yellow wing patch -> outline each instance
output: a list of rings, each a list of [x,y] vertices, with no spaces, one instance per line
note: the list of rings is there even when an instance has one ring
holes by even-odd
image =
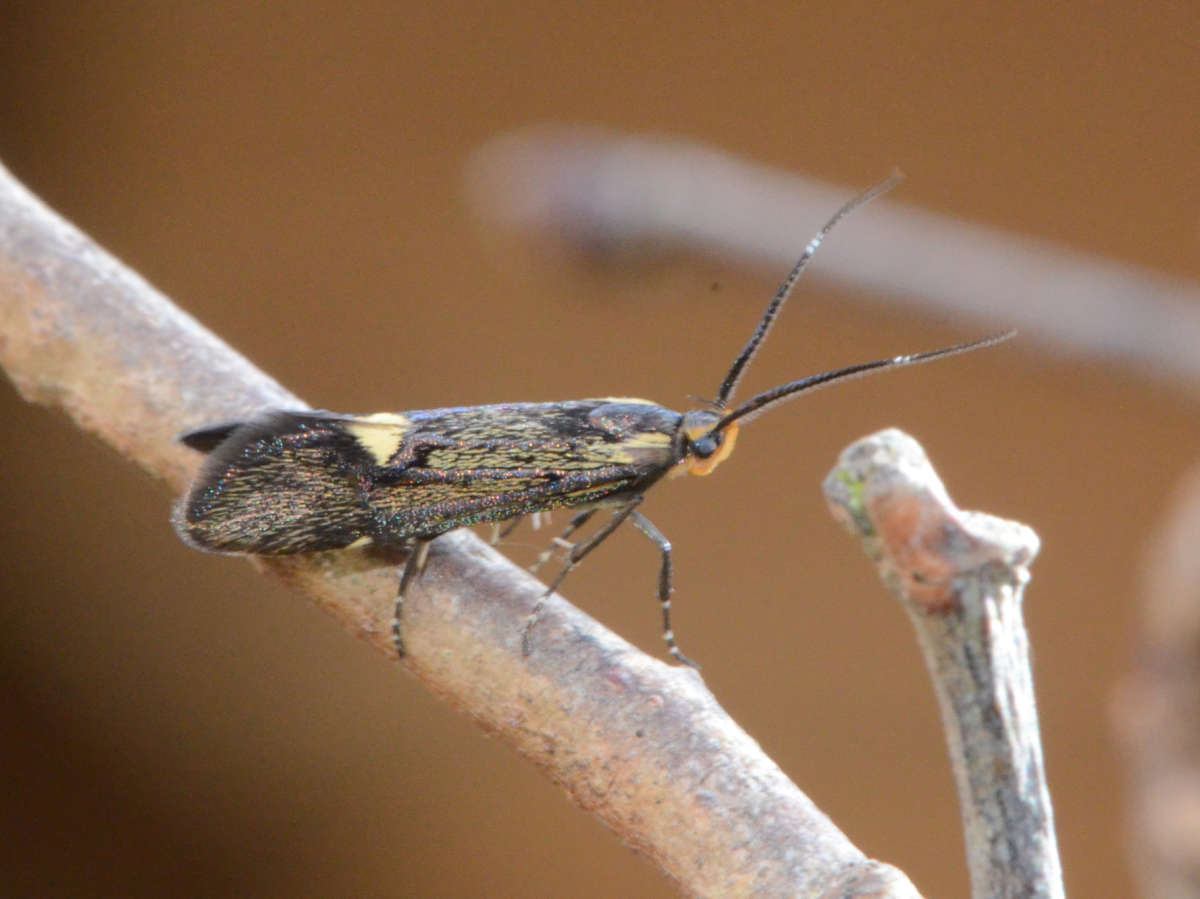
[[[402,415],[391,413],[378,413],[346,422],[344,427],[372,457],[378,465],[385,465],[401,446],[408,431],[412,426],[411,420]]]
[[[614,445],[610,456],[614,462],[635,463],[642,460],[643,456],[638,454],[638,450],[669,451],[672,445],[673,435],[655,432],[642,432],[631,436]]]

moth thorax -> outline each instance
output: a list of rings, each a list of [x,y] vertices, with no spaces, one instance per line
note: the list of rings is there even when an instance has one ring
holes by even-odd
[[[738,432],[738,422],[732,422],[719,431],[714,431],[714,425],[721,419],[718,412],[706,410],[695,410],[685,414],[682,426],[685,435],[690,445],[688,454],[684,461],[684,470],[691,474],[702,476],[709,474],[730,455],[735,445]]]

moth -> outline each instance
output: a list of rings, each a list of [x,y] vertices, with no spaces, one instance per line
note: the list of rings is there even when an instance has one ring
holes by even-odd
[[[611,397],[548,403],[517,403],[376,414],[363,416],[317,411],[267,411],[246,421],[217,424],[182,435],[185,445],[208,454],[173,520],[181,538],[194,547],[215,552],[272,555],[334,550],[360,544],[407,545],[410,551],[400,576],[393,627],[396,650],[403,657],[401,618],[406,591],[423,569],[430,541],[449,531],[482,523],[516,522],[527,515],[563,508],[577,511],[556,544],[567,547],[565,563],[527,619],[521,640],[528,653],[531,627],[543,602],[587,554],[627,521],[653,541],[661,557],[657,590],[668,653],[680,663],[696,665],[678,649],[671,625],[672,552],[670,543],[639,509],[648,490],[663,477],[685,474],[708,476],[732,453],[741,425],[804,392],[874,372],[908,366],[978,349],[1008,339],[1014,331],[926,352],[857,364],[787,382],[734,406],[735,389],[771,329],[806,265],[839,220],[899,182],[897,174],[844,204],[814,236],[766,308],[750,338],[731,365],[712,400],[681,414],[646,399]],[[570,539],[600,509],[612,516],[586,540]]]

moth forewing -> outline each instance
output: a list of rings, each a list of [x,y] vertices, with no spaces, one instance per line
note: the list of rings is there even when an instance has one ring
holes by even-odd
[[[609,398],[545,404],[513,404],[356,416],[317,412],[271,412],[243,424],[225,424],[184,435],[186,444],[210,453],[175,518],[180,533],[190,544],[217,552],[279,554],[343,548],[366,537],[382,545],[431,538],[460,527],[509,519],[536,511],[585,506],[648,487],[677,461],[673,442],[681,416],[645,400]]]

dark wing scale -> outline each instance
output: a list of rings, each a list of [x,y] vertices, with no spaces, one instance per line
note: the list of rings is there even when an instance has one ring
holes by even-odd
[[[369,532],[373,521],[358,482],[374,463],[367,452],[341,426],[340,417],[313,413],[274,412],[248,423],[220,426],[188,434],[183,441],[197,448],[208,444],[222,431],[226,439],[216,444],[175,516],[176,531],[188,542],[200,548],[223,552],[281,554],[341,548]]]
[[[246,422],[236,421],[214,425],[184,433],[179,437],[180,441],[190,448],[205,453],[209,453],[231,436],[236,429],[243,426]]]
[[[419,411],[403,413],[410,426],[403,443],[376,474],[370,502],[378,515],[378,540],[397,539],[402,536],[430,537],[460,527],[515,518],[536,511],[619,502],[624,497],[641,492],[666,472],[674,462],[674,437],[682,416],[648,401],[604,398],[541,404],[511,404]]]
[[[379,485],[371,492],[371,503],[376,515],[375,539],[386,543],[408,536],[433,537],[451,530],[481,523],[503,521],[534,512],[620,501],[621,497],[637,492],[642,473],[630,466],[609,465],[575,472],[540,469],[521,469],[512,474],[496,469],[479,469],[457,472],[443,480],[420,479],[420,486]],[[462,477],[469,478],[469,487],[459,484]]]
[[[666,450],[682,416],[644,400],[589,399],[556,403],[525,403],[415,411],[402,414],[409,425],[404,443],[388,463],[408,469],[415,462],[419,467],[451,469],[534,467],[585,470],[607,464],[666,464],[669,454]],[[645,441],[654,437],[653,445]]]
[[[198,449],[216,445],[175,518],[178,531],[191,544],[216,551],[273,554],[341,548],[364,536],[383,543],[432,536],[475,523],[505,520],[539,510],[614,502],[645,489],[674,463],[674,432],[681,416],[643,400],[586,400],[551,404],[513,404],[362,417],[317,413],[273,413],[245,425],[222,425],[193,432],[183,440]]]

